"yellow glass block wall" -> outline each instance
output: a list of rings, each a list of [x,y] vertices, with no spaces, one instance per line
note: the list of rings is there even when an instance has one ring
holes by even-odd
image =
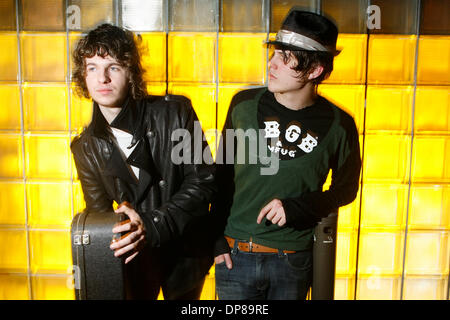
[[[73,216],[84,208],[83,195],[69,148],[70,142],[91,120],[91,102],[74,94],[70,76],[72,68],[71,53],[78,39],[88,30],[102,22],[109,22],[135,31],[141,38],[142,61],[150,94],[183,94],[190,98],[207,135],[210,146],[215,147],[216,137],[214,130],[222,128],[232,96],[242,89],[267,85],[268,52],[263,43],[275,34],[289,8],[294,5],[317,12],[323,12],[336,19],[340,32],[337,45],[343,51],[336,58],[332,76],[318,87],[318,92],[351,114],[355,119],[359,131],[363,164],[360,188],[356,200],[339,210],[335,291],[335,299],[448,299],[450,207],[450,33],[448,4],[435,0],[370,1],[366,0],[249,0],[193,0],[189,1],[137,0],[62,1],[0,0],[0,105],[0,299],[73,299],[70,239],[70,223]],[[368,29],[366,12],[369,5],[379,5],[383,19],[379,29]],[[215,299],[214,266],[205,283],[201,299]]]

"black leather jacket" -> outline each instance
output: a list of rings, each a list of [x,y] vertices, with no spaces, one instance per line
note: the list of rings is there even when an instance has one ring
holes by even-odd
[[[145,225],[148,244],[151,248],[159,248],[161,258],[172,261],[166,274],[165,285],[181,292],[186,290],[207,273],[212,263],[212,254],[210,250],[210,241],[201,233],[208,228],[209,203],[216,190],[214,179],[214,165],[192,163],[176,165],[171,160],[172,147],[179,141],[171,142],[172,131],[181,128],[187,129],[191,134],[191,144],[194,138],[194,123],[197,117],[188,99],[181,96],[166,95],[168,96],[151,96],[139,101],[128,98],[119,114],[110,125],[133,134],[132,144],[137,146],[125,162],[118,146],[116,146],[107,123],[96,102],[94,106],[92,122],[81,134],[72,141],[71,147],[85,199],[87,211],[110,211],[114,200],[118,203],[125,201],[130,202],[143,220]],[[140,168],[139,180],[133,177],[127,164]],[[203,150],[208,145],[203,141]]]

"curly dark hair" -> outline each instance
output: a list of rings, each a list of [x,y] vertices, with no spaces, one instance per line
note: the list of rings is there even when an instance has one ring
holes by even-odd
[[[129,93],[135,99],[141,99],[147,96],[146,82],[142,79],[144,71],[141,65],[140,59],[139,46],[141,43],[141,37],[136,35],[132,32],[110,24],[103,24],[92,30],[84,37],[79,40],[75,49],[72,54],[74,65],[72,75],[72,79],[75,84],[75,93],[86,98],[90,98],[85,79],[86,75],[86,66],[85,57],[91,58],[96,55],[103,57],[108,55],[117,60],[123,66],[129,69]]]
[[[320,65],[323,67],[323,71],[317,78],[310,80],[316,86],[329,77],[333,69],[333,64],[334,58],[333,54],[326,52],[315,51],[299,50],[294,50],[280,46],[275,46],[276,49],[282,50],[283,56],[283,61],[286,65],[294,56],[297,62],[296,66],[291,68],[298,73],[298,77],[301,81],[306,82],[309,74],[314,71],[315,68]]]

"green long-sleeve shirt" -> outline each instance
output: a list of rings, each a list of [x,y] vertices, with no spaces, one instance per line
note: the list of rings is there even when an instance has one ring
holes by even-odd
[[[249,159],[261,159],[261,152],[251,157],[255,150],[246,143],[245,154],[246,163],[238,163],[236,154],[234,165],[223,165],[228,174],[219,174],[219,184],[233,188],[222,188],[221,192],[233,192],[232,197],[225,195],[221,207],[225,210],[229,210],[224,234],[237,239],[248,240],[274,248],[289,250],[306,250],[312,247],[314,226],[317,221],[339,207],[353,201],[358,189],[361,164],[358,135],[353,118],[324,98],[319,96],[313,105],[295,111],[282,106],[266,88],[241,91],[233,98],[225,127],[229,129],[255,130],[262,129],[265,135],[258,138],[266,140],[260,145],[264,147],[268,155],[275,154],[279,156],[278,169],[275,174],[261,174],[261,169],[268,166],[267,162],[259,161],[252,163]],[[257,224],[256,220],[261,209],[269,202],[276,198],[281,200],[286,214],[287,223],[283,226],[265,223]],[[322,193],[322,188],[330,169],[332,170],[332,182],[329,190]],[[220,179],[233,179],[232,183],[220,181]]]

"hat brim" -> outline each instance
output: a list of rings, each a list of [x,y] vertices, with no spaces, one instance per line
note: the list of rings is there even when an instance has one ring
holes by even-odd
[[[325,51],[321,51],[309,50],[299,47],[293,45],[278,41],[268,41],[264,43],[268,46],[279,46],[284,48],[288,50],[302,51],[313,52],[325,52]],[[332,52],[330,51],[326,51],[329,53],[335,56],[339,55],[342,50],[336,50]]]

